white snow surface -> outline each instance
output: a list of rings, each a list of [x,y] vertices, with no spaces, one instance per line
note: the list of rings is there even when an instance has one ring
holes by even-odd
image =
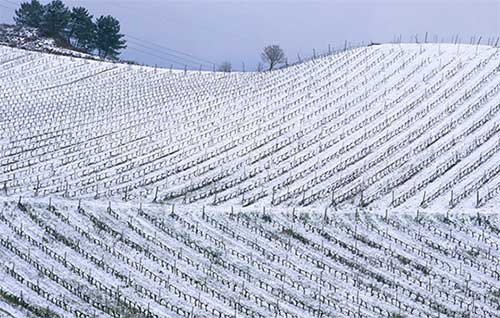
[[[442,44],[385,44],[354,49],[272,72],[254,73],[186,72],[92,61],[0,47],[0,184],[7,195],[134,199],[153,200],[171,203],[233,205],[336,207],[345,210],[360,207],[373,210],[426,208],[431,211],[483,209],[490,210],[498,203],[499,183],[500,163],[498,159],[500,119],[500,52],[497,47]]]
[[[350,50],[271,72],[253,73],[187,72],[126,65],[39,53],[0,46],[0,317],[367,317],[497,317],[500,310],[500,220],[498,212],[500,185],[500,49],[484,46],[437,44],[385,44]]]
[[[29,310],[0,297],[0,309],[16,316],[16,311],[32,317],[35,310],[47,310],[50,317],[319,317],[497,317],[499,302],[500,219],[497,214],[480,214],[476,215],[456,213],[447,215],[424,213],[345,213],[330,211],[314,213],[298,208],[281,211],[251,207],[243,208],[178,206],[153,203],[138,204],[130,202],[74,201],[66,199],[44,200],[37,198],[20,201],[2,200],[0,215],[0,295],[20,298],[31,306]]]

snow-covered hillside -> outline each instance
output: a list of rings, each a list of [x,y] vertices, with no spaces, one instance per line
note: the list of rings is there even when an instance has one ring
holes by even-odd
[[[41,36],[39,31],[35,28],[25,27],[14,25],[0,24],[0,45],[18,48],[25,50],[48,53],[97,60],[101,60],[99,57],[83,53],[72,49],[61,47],[54,39]]]
[[[75,198],[106,197],[206,204],[296,206],[334,206],[341,209],[352,207],[411,209],[422,207],[432,209],[492,207],[500,189],[500,93],[500,49],[485,46],[423,44],[387,44],[356,49],[273,72],[249,73],[186,72],[90,61],[0,47],[0,181],[7,195],[47,196],[58,195]]]
[[[497,317],[500,310],[500,216],[496,207],[500,201],[500,49],[483,46],[425,44],[384,44],[347,51],[276,71],[259,73],[187,72],[101,62],[0,47],[0,317],[155,317],[218,318],[400,317]]]
[[[19,317],[27,315],[31,317],[233,317],[290,317],[300,318],[315,317],[426,317],[497,317],[500,310],[500,275],[498,269],[500,257],[500,220],[497,214],[486,215],[454,214],[446,215],[428,214],[324,213],[307,213],[293,208],[281,214],[269,209],[240,211],[241,208],[211,207],[197,209],[192,207],[168,207],[156,204],[113,203],[109,206],[99,201],[75,202],[36,199],[2,204],[0,216],[0,309]]]

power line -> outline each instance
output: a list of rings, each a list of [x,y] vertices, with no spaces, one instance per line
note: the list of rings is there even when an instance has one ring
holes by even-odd
[[[129,46],[128,49],[135,51],[152,56],[168,62],[171,63],[173,63],[182,66],[182,67],[189,66],[192,68],[196,68],[198,66],[190,63],[184,63],[170,59],[164,57],[160,55],[155,54],[147,51],[142,50],[138,48],[132,47]]]
[[[16,2],[8,0],[2,0],[2,1],[17,5],[21,5],[20,4],[19,2]]]
[[[199,61],[201,61],[207,63],[211,65],[218,64],[214,62],[203,58],[197,57],[191,54],[183,52],[178,50],[172,49],[163,45],[158,44],[150,41],[144,40],[134,36],[129,35],[125,35],[125,36],[145,43],[150,43],[148,44],[153,45],[178,54],[187,56]]]
[[[0,4],[0,7],[6,8],[14,11],[17,9],[10,7]]]
[[[201,63],[200,61],[179,56],[160,50],[151,46],[145,45],[137,41],[132,40],[128,38],[127,42],[130,43],[137,45],[145,49],[152,51],[156,53],[161,53],[162,55],[166,55],[170,57],[181,61],[184,63],[190,64],[201,65],[209,67],[212,66],[205,63]]]
[[[4,1],[4,2],[9,4],[10,7],[11,4],[15,4],[16,6],[20,4],[18,3],[17,3],[10,1],[6,0],[2,0],[0,1]],[[10,9],[14,9],[15,8],[9,7]],[[6,5],[4,6],[3,4],[3,7],[7,7]]]
[[[138,41],[137,42],[133,40],[128,39],[126,43],[131,43],[141,47],[142,48],[149,51],[153,51],[154,52],[154,56],[160,57],[160,55],[156,54],[159,52],[165,55],[171,56],[168,58],[161,57],[161,58],[180,65],[185,66],[186,64],[190,65],[194,65],[197,67],[201,65],[210,68],[210,65],[205,64],[195,60],[182,57],[169,53],[160,51],[160,50],[151,46],[148,46],[143,44]],[[73,23],[73,25],[86,27],[86,25],[81,24],[77,23]],[[142,50],[140,51],[146,54],[153,55],[153,53],[145,52]],[[172,58],[179,60],[177,61],[173,61],[169,59]]]

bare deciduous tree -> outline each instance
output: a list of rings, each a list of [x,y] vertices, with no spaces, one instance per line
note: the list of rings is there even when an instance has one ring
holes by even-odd
[[[276,65],[280,64],[285,63],[286,59],[284,52],[278,45],[270,45],[265,47],[261,55],[263,62],[269,65],[269,70],[272,70]]]
[[[219,65],[218,70],[221,72],[228,72],[228,73],[232,71],[232,66],[230,62],[228,61],[224,61],[223,63]]]

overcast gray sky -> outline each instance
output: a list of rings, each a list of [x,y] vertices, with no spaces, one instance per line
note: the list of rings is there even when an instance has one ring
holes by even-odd
[[[326,52],[330,43],[335,48],[343,47],[345,39],[351,43],[384,42],[392,41],[395,36],[402,35],[403,41],[413,41],[416,33],[421,41],[428,31],[428,40],[434,40],[435,35],[449,43],[454,35],[459,35],[463,42],[469,42],[472,36],[482,37],[484,44],[489,38],[500,37],[500,0],[318,0],[314,1],[298,0],[218,0],[185,0],[181,1],[161,0],[65,0],[68,6],[85,6],[96,16],[106,14],[113,15],[120,20],[123,33],[129,36],[128,45],[122,56],[145,64],[181,68],[186,64],[191,68],[197,68],[200,63],[205,63],[204,68],[211,68],[211,63],[220,63],[227,60],[233,64],[233,68],[241,69],[244,62],[247,69],[255,69],[262,46],[273,43],[281,44],[291,62],[295,62],[298,53],[303,57],[312,55],[313,47],[318,52]],[[0,0],[0,22],[7,23],[12,22],[13,8],[22,0]],[[181,55],[168,49],[180,51],[196,57]]]

